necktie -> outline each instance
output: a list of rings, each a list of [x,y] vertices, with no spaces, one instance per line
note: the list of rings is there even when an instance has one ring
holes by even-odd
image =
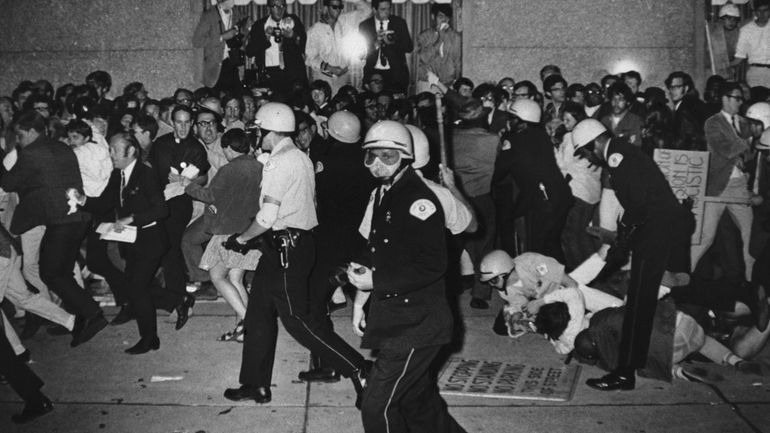
[[[123,191],[126,185],[125,173],[122,169],[120,173],[121,177],[120,191],[119,195],[121,208],[123,205]]]
[[[733,115],[732,118],[732,123],[735,131],[739,136],[740,134],[740,129],[739,125],[738,116],[737,115]]]
[[[380,62],[383,67],[387,66],[388,62],[382,50],[382,47],[380,47],[379,56],[380,54]],[[383,20],[379,22],[380,26],[380,31],[383,32],[385,31],[384,24]]]

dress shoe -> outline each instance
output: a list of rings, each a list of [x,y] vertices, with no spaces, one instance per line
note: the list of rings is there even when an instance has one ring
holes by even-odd
[[[489,305],[487,301],[479,298],[472,298],[470,302],[471,309],[472,308],[477,309],[488,309]]]
[[[331,383],[340,381],[340,374],[331,368],[317,368],[304,371],[300,372],[298,376],[298,380],[305,382],[314,382]]]
[[[37,332],[43,323],[43,319],[37,315],[27,312],[25,319],[24,327],[20,335],[19,335],[22,340],[25,340],[33,337]]]
[[[599,390],[605,391],[618,390],[633,390],[635,387],[635,375],[622,375],[615,373],[609,373],[601,378],[595,379],[587,379],[586,384],[590,387]]]
[[[113,319],[110,323],[112,325],[122,325],[134,319],[130,311],[130,307],[127,305],[123,305],[117,315]]]
[[[271,392],[269,388],[261,387],[253,387],[244,385],[239,388],[228,388],[224,393],[224,397],[232,401],[238,401],[253,400],[258,403],[261,404],[267,403],[271,401]]]
[[[71,347],[75,347],[88,341],[92,338],[99,332],[107,326],[108,322],[104,317],[102,311],[90,318],[75,317],[75,326],[73,330],[73,338],[71,342]]]
[[[27,403],[21,413],[12,415],[11,419],[13,423],[20,424],[30,422],[52,411],[53,407],[52,403],[48,398],[41,394],[39,402],[33,404]]]
[[[151,350],[158,350],[160,346],[160,342],[158,336],[151,338],[141,338],[137,344],[132,347],[125,350],[125,353],[133,355],[143,354],[148,352]]]
[[[177,319],[175,327],[176,331],[182,329],[188,321],[190,313],[195,303],[195,297],[188,294],[184,296],[184,299],[180,305],[176,307]]]

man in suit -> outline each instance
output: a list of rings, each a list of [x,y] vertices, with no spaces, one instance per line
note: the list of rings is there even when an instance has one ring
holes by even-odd
[[[158,349],[160,343],[157,335],[156,308],[172,311],[175,307],[180,318],[193,297],[187,294],[183,300],[178,294],[150,285],[168,247],[168,238],[160,222],[169,214],[154,170],[141,162],[141,149],[135,136],[125,133],[118,133],[110,139],[110,155],[115,168],[105,189],[100,197],[88,198],[81,196],[78,201],[84,209],[102,214],[112,211],[116,218],[113,227],[114,232],[122,232],[128,226],[136,227],[137,235],[135,243],[122,244],[126,263],[124,275],[131,313],[137,320],[141,339],[136,345],[125,351],[130,354],[139,354]]]
[[[665,81],[671,101],[674,106],[674,118],[672,126],[675,134],[674,148],[682,150],[692,150],[703,151],[706,147],[703,128],[705,117],[705,104],[693,93],[694,85],[693,81],[689,74],[681,71],[675,71],[670,74]]]
[[[201,171],[195,181],[205,185],[210,164],[205,148],[191,133],[193,114],[191,110],[185,106],[177,106],[172,113],[174,133],[163,136],[157,139],[152,147],[147,161],[153,168],[161,189],[167,186],[171,179],[180,180],[179,175],[172,172],[172,168],[180,173],[185,166],[193,165]],[[167,199],[168,216],[163,223],[169,242],[169,248],[161,262],[167,289],[182,297],[186,294],[186,281],[185,264],[181,246],[183,234],[192,216],[193,208],[191,196],[184,194]],[[183,309],[183,315],[177,317],[177,329],[181,329],[188,317],[189,309]]]
[[[598,390],[630,390],[634,388],[636,371],[645,367],[656,308],[658,291],[665,271],[689,271],[688,255],[690,239],[694,222],[688,210],[679,203],[665,177],[653,160],[639,149],[620,138],[615,137],[596,119],[584,119],[573,129],[573,141],[576,149],[575,156],[587,159],[592,164],[605,167],[608,171],[610,184],[625,211],[618,229],[618,244],[627,246],[631,253],[631,272],[621,336],[617,366],[612,372],[600,378],[587,380],[587,385]]]
[[[367,52],[364,70],[365,81],[375,71],[384,76],[386,88],[396,94],[406,94],[410,80],[405,54],[413,51],[413,42],[406,23],[404,19],[391,14],[392,0],[372,0],[373,16],[362,22],[359,26],[359,32],[367,40]]]
[[[230,58],[227,47],[223,42],[231,40],[239,34],[240,30],[234,21],[233,12],[233,0],[217,0],[217,7],[211,7],[203,12],[193,35],[193,46],[197,48],[203,48],[203,61],[202,80],[204,85],[227,91],[237,91],[242,87],[237,67],[238,59]]]
[[[0,185],[6,192],[18,192],[20,201],[14,213],[10,229],[13,234],[20,234],[38,225],[45,225],[46,229],[41,242],[39,261],[41,277],[44,283],[60,297],[64,303],[76,316],[71,346],[74,347],[89,340],[107,325],[99,304],[75,281],[73,270],[80,245],[89,226],[90,215],[69,206],[67,191],[73,189],[82,193],[82,181],[77,160],[73,151],[63,143],[49,139],[46,135],[46,122],[39,113],[32,111],[23,113],[16,122],[14,129],[18,143],[21,147],[15,165],[7,171],[5,167],[0,168]]]
[[[291,92],[293,84],[298,81],[307,84],[307,73],[304,59],[307,37],[305,29],[298,16],[286,13],[286,0],[268,0],[269,15],[256,21],[250,31],[245,49],[246,55],[254,58],[257,69],[264,69],[268,76],[268,83],[273,92],[287,95]]]
[[[752,133],[747,119],[738,114],[744,98],[740,84],[728,81],[721,89],[722,110],[705,121],[705,135],[710,157],[709,170],[706,187],[706,195],[711,197],[730,198],[732,203],[713,202],[707,203],[704,210],[701,243],[692,247],[692,266],[695,267],[714,241],[723,212],[727,210],[740,230],[742,241],[746,280],[750,281],[754,260],[749,251],[753,218],[753,211],[749,203],[751,197],[748,182],[748,175],[744,171],[747,163],[753,161],[754,151],[750,145]]]

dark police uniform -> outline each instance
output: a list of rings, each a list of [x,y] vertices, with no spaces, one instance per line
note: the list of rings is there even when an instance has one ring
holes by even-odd
[[[637,227],[631,239],[631,272],[619,351],[618,368],[623,371],[645,367],[656,306],[658,290],[665,270],[684,272],[689,271],[689,246],[693,220],[688,210],[679,203],[665,177],[655,162],[639,149],[623,140],[613,138],[607,145],[606,156],[610,184],[625,211],[622,220],[623,225]]]
[[[277,220],[265,235],[270,245],[262,248],[263,254],[255,271],[244,324],[245,331],[240,380],[244,386],[270,389],[278,331],[276,317],[279,316],[286,330],[301,344],[322,358],[325,364],[332,367],[346,377],[353,377],[364,364],[364,358],[358,351],[349,345],[324,322],[323,318],[311,313],[309,306],[308,279],[315,260],[315,245],[311,230],[318,224],[314,204],[314,170],[310,159],[286,137],[274,148],[264,166],[260,205],[263,206],[266,195],[280,202]],[[285,239],[289,245],[280,252],[281,238]]]
[[[85,210],[103,214],[111,212],[117,219],[133,215],[132,225],[137,227],[137,238],[133,244],[120,244],[120,250],[126,261],[123,283],[125,287],[132,315],[136,318],[140,336],[146,339],[157,338],[156,308],[171,311],[184,300],[178,293],[160,287],[151,283],[169,246],[168,238],[161,221],[168,216],[168,210],[154,170],[140,161],[136,160],[124,170],[117,169],[113,171],[105,189],[98,198],[88,198],[84,206]]]
[[[441,347],[450,341],[452,333],[452,318],[446,297],[444,277],[447,267],[446,237],[443,210],[436,196],[409,166],[386,192],[382,186],[372,195],[373,210],[366,255],[361,261],[370,266],[373,273],[373,284],[362,347],[380,351],[368,379],[362,403],[362,417],[365,432],[427,432],[464,431],[448,413],[430,373],[429,366]]]

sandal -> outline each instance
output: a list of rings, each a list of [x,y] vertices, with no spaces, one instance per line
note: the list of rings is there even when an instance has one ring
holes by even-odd
[[[226,342],[235,341],[243,343],[243,336],[244,332],[243,321],[239,321],[236,326],[234,330],[227,332],[219,337],[217,341]]]

